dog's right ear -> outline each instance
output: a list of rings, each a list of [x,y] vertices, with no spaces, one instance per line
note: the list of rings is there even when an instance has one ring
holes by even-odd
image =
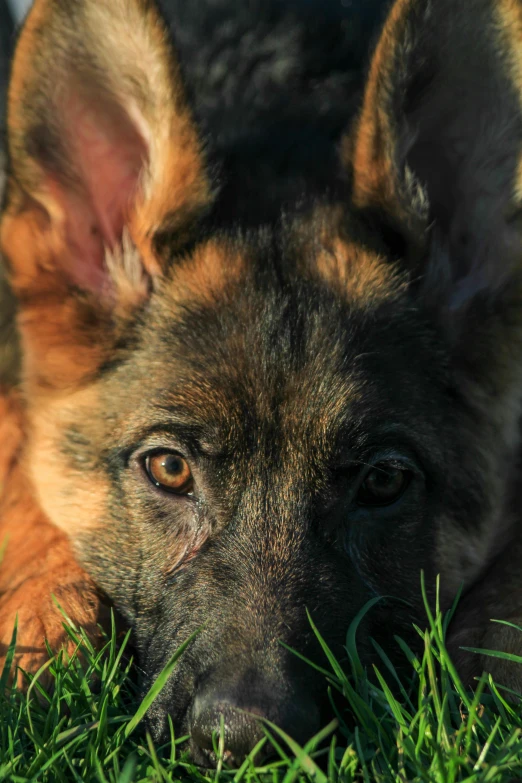
[[[205,168],[202,147],[185,98],[177,62],[165,25],[152,0],[36,0],[21,34],[15,56],[8,100],[8,138],[10,165],[6,209],[2,225],[2,245],[11,267],[13,286],[22,302],[45,296],[64,296],[76,288],[111,306],[124,276],[126,292],[132,298],[144,295],[154,275],[161,274],[161,262],[155,250],[158,233],[171,235],[173,243],[181,241],[212,200],[212,189]],[[118,270],[110,258],[124,258],[122,268]]]

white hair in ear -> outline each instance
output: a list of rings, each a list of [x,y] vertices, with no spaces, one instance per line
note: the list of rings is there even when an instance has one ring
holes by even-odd
[[[152,284],[151,279],[145,270],[141,256],[130,235],[128,230],[124,227],[121,242],[112,249],[106,247],[104,260],[110,282],[109,296],[114,302],[118,310],[126,311],[138,306],[148,298]]]

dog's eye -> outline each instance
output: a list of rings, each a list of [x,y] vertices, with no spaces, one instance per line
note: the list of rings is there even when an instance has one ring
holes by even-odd
[[[411,472],[386,463],[377,463],[366,475],[359,489],[356,497],[356,501],[359,505],[368,506],[385,506],[390,505],[397,501],[403,493],[411,480]]]
[[[180,454],[165,451],[149,454],[145,459],[145,469],[149,479],[155,486],[169,492],[181,495],[188,495],[192,493],[193,487],[193,479],[191,470],[186,460]]]

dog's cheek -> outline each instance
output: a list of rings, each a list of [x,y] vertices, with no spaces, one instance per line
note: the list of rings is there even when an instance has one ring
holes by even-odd
[[[144,484],[137,487],[130,477],[119,487],[121,495],[115,494],[111,503],[114,529],[125,530],[125,554],[131,556],[136,567],[136,578],[139,589],[134,592],[139,603],[140,612],[155,612],[169,590],[181,575],[198,563],[201,551],[206,547],[210,536],[212,524],[207,511],[191,499],[174,497],[158,498],[156,490],[150,489]]]
[[[95,404],[96,394],[90,389],[66,398],[57,397],[33,409],[29,412],[31,424],[25,458],[25,468],[33,486],[42,509],[51,521],[68,535],[73,544],[83,534],[100,529],[105,524],[110,490],[110,480],[100,463],[98,457],[99,444],[103,441],[103,433],[99,431],[97,439],[80,435],[81,429],[75,429],[71,422],[98,421],[98,428],[104,427],[97,414]]]
[[[440,597],[442,606],[449,606],[461,588],[466,589],[478,579],[508,536],[512,517],[506,505],[506,485],[508,474],[498,469],[498,455],[493,446],[488,453],[480,446],[472,450],[472,439],[468,438],[470,462],[452,471],[458,478],[453,486],[448,486],[441,497],[445,499],[444,506],[436,517],[434,551],[436,571],[440,576]],[[494,443],[491,437],[487,444]]]
[[[379,594],[385,596],[402,597],[406,594],[420,601],[420,568],[424,571],[428,579],[432,580],[434,573],[434,543],[431,533],[432,527],[428,514],[419,513],[415,518],[389,517],[386,522],[369,519],[364,523],[355,524],[346,530],[343,548],[371,595]]]
[[[474,529],[465,528],[448,515],[440,518],[438,523],[435,554],[435,560],[437,567],[437,572],[440,576],[440,597],[442,606],[447,608],[461,587],[465,588],[470,585],[479,577],[489,558],[494,531],[497,526],[494,521],[486,520]]]

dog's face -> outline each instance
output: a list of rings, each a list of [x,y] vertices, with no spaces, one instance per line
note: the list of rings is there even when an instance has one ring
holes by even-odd
[[[517,173],[520,135],[519,95],[510,58],[497,52],[501,36],[508,53],[512,19],[484,3],[473,3],[480,32],[470,36],[467,17],[446,28],[449,0],[438,14],[427,3],[397,3],[377,49],[358,126],[346,139],[342,164],[351,187],[344,203],[317,202],[273,228],[215,230],[211,213],[217,200],[182,91],[176,64],[153,5],[135,0],[102,8],[92,0],[72,3],[38,1],[20,40],[11,84],[9,129],[12,172],[1,235],[19,302],[28,426],[25,463],[45,512],[72,537],[79,559],[132,625],[147,682],[151,683],[181,642],[200,629],[150,713],[155,736],[166,736],[169,714],[182,730],[190,730],[195,758],[208,759],[221,716],[225,717],[228,747],[238,758],[252,746],[258,731],[240,709],[270,718],[302,740],[320,726],[323,684],[286,646],[314,659],[320,652],[306,610],[328,642],[340,655],[348,624],[371,597],[386,598],[361,625],[361,647],[370,653],[370,638],[406,628],[420,614],[419,573],[424,568],[430,586],[440,572],[444,604],[482,572],[501,529],[511,462],[518,444],[521,318]],[[497,102],[488,132],[476,127],[488,100]],[[462,70],[457,47],[468,34],[471,63]],[[475,94],[473,60],[482,63],[483,91]]]
[[[440,493],[446,491],[445,512],[459,520],[463,503],[484,503],[480,474],[468,458],[470,476],[458,470],[466,456],[454,445],[456,418],[448,399],[452,393],[444,356],[433,332],[417,314],[404,315],[408,302],[401,280],[390,277],[384,264],[370,253],[358,260],[374,279],[371,291],[334,291],[317,264],[317,248],[310,248],[310,276],[295,276],[291,247],[281,253],[278,280],[273,252],[264,242],[227,241],[200,246],[159,289],[125,338],[133,347],[122,351],[86,389],[55,402],[57,418],[36,427],[30,465],[47,464],[41,493],[50,515],[66,529],[73,517],[77,525],[75,538],[83,563],[135,628],[142,667],[152,680],[179,644],[198,628],[202,629],[153,709],[155,731],[167,732],[167,714],[193,722],[211,699],[262,712],[304,739],[319,723],[319,709],[325,683],[282,646],[281,641],[314,659],[320,659],[306,609],[340,657],[349,622],[366,601],[378,594],[417,600],[420,566],[435,577],[438,539],[442,531]],[[403,633],[418,604],[404,609],[393,627]],[[382,636],[388,605],[364,635]],[[199,284],[179,295],[193,271]],[[222,266],[210,289],[204,276]]]

